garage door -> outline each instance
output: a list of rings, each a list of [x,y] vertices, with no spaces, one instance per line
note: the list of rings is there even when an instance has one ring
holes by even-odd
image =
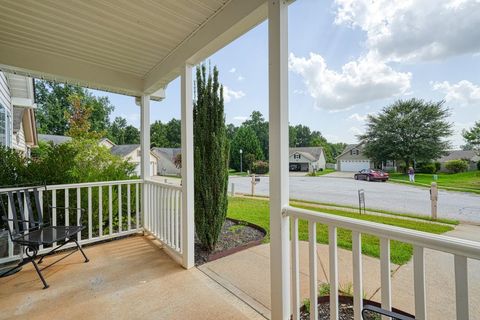
[[[367,169],[370,168],[370,161],[368,160],[341,160],[340,165],[340,170],[342,171],[353,172],[357,172],[363,169]]]

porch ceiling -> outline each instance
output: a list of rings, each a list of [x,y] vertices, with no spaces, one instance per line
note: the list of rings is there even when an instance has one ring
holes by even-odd
[[[75,82],[85,86],[131,95],[150,94],[165,86],[179,74],[180,66],[185,63],[196,64],[264,20],[267,13],[265,0],[206,0],[120,1],[112,0],[70,1],[50,0],[38,1],[32,0],[2,0],[0,14],[0,70],[27,74],[35,77]]]

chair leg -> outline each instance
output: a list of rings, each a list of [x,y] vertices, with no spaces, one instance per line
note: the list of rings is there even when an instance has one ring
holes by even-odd
[[[45,287],[42,289],[47,289],[49,286],[46,282],[41,272],[38,267],[37,263],[32,259],[31,261],[35,268],[44,286]]]
[[[82,254],[84,256],[85,262],[85,263],[89,262],[89,260],[85,254],[81,247],[77,241],[78,240],[73,239],[74,243],[75,242],[78,249]]]

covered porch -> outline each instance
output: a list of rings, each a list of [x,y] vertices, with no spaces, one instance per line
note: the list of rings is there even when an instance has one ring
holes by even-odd
[[[48,198],[78,207],[85,192],[87,196],[88,229],[78,240],[86,245],[140,233],[146,235],[86,247],[91,262],[84,264],[72,257],[47,270],[53,287],[42,291],[31,269],[27,267],[15,276],[0,280],[2,317],[31,316],[50,318],[59,314],[65,318],[94,317],[145,318],[252,319],[261,316],[194,266],[193,87],[192,67],[268,18],[269,80],[270,224],[269,275],[271,319],[299,319],[300,295],[300,269],[299,254],[298,223],[306,220],[309,226],[308,269],[311,275],[318,274],[316,231],[317,224],[329,225],[328,270],[330,285],[330,319],[338,319],[339,256],[337,242],[337,228],[351,229],[353,242],[350,267],[352,274],[355,320],[361,320],[364,287],[362,245],[362,234],[374,235],[380,239],[379,276],[381,280],[381,306],[388,310],[392,308],[390,241],[401,241],[414,245],[413,277],[410,281],[416,319],[427,319],[427,305],[425,247],[454,256],[455,312],[457,319],[469,319],[474,309],[469,303],[469,260],[480,260],[480,245],[476,242],[426,234],[419,232],[289,207],[288,88],[288,6],[291,1],[283,0],[182,0],[178,1],[126,3],[102,1],[68,3],[57,1],[4,1],[0,15],[0,70],[45,79],[79,84],[83,86],[132,96],[140,107],[141,123],[141,179],[68,185],[47,186]],[[177,77],[181,77],[181,94],[182,186],[175,186],[150,180],[150,112],[150,100],[163,100],[166,86]],[[318,278],[314,276],[308,278],[311,311],[317,310]],[[18,260],[18,253],[11,245],[8,257],[0,259],[0,263]],[[71,211],[58,223],[67,224],[75,218]],[[53,211],[52,224],[58,222]],[[107,221],[107,228],[98,227]],[[63,304],[69,308],[54,308]]]

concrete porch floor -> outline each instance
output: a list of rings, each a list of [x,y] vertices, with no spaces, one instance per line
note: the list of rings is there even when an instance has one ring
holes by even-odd
[[[214,319],[264,319],[251,308],[196,268],[185,270],[166,255],[158,243],[140,235],[111,242],[85,247],[85,251],[91,262],[85,264],[80,253],[76,253],[49,268],[43,273],[51,288],[44,289],[32,265],[27,265],[16,275],[0,279],[0,319],[16,319],[20,318],[37,319]],[[62,254],[45,258],[45,265],[57,258]]]

